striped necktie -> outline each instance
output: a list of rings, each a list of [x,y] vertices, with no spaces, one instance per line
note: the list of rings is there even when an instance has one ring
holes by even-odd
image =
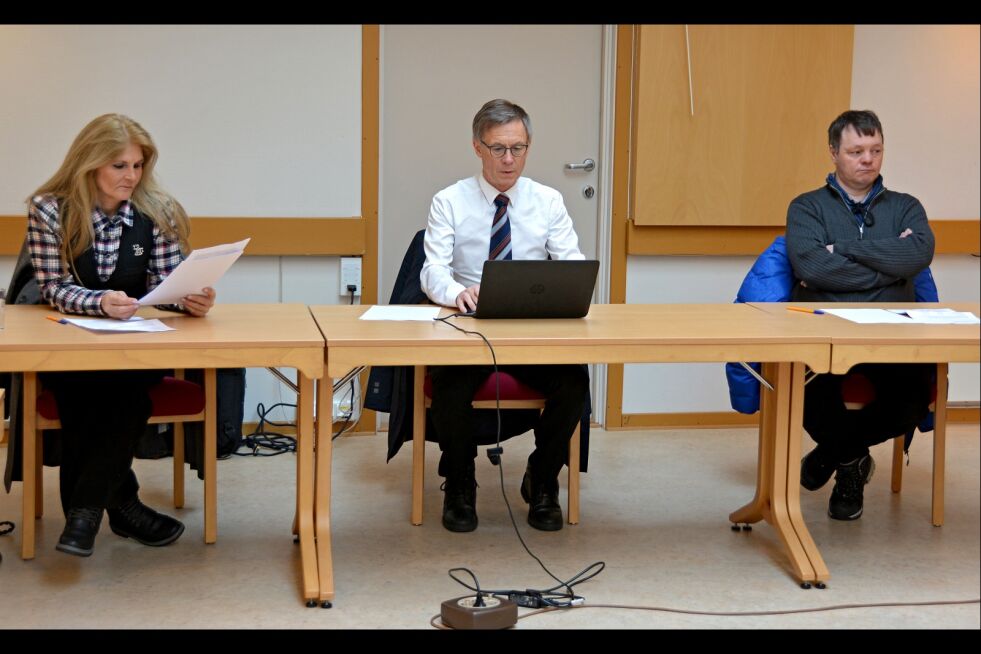
[[[509,198],[503,194],[499,194],[495,199],[496,210],[493,218],[488,260],[512,260],[512,255],[510,225],[507,213]]]

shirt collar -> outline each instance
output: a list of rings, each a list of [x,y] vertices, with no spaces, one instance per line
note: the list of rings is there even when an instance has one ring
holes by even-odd
[[[521,178],[519,177],[515,184],[505,191],[499,191],[488,182],[481,173],[477,175],[478,182],[481,192],[485,199],[488,205],[492,205],[497,196],[502,193],[508,196],[509,200],[509,206],[513,207],[518,194],[518,189]]]
[[[93,212],[93,224],[98,233],[110,226],[122,221],[125,226],[129,227],[133,227],[133,207],[129,201],[124,201],[117,210],[114,215],[110,217],[100,208],[96,207]]]

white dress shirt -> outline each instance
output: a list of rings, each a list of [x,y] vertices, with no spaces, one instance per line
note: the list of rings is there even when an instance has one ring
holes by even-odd
[[[480,282],[484,260],[488,259],[492,220],[496,209],[494,202],[499,192],[479,174],[458,182],[436,194],[431,207],[424,242],[426,258],[421,274],[421,288],[433,302],[446,306],[455,306],[457,296],[467,288]],[[513,187],[503,192],[510,199],[507,210],[510,224],[513,259],[583,259],[571,218],[558,191],[521,176]]]

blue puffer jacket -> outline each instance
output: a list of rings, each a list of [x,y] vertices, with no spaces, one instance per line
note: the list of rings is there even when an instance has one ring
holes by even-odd
[[[738,291],[735,303],[754,302],[789,302],[795,280],[788,256],[784,236],[779,236],[758,258],[748,273]],[[759,410],[760,402],[759,382],[738,363],[726,363],[726,372],[732,408],[740,413],[753,414]],[[939,302],[937,287],[930,269],[926,268],[914,278],[916,302]],[[920,431],[925,432],[933,429],[933,413],[920,426]],[[758,362],[749,364],[758,372],[762,369]]]

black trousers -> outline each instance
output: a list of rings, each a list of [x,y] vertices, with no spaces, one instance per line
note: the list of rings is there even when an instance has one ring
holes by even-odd
[[[850,372],[864,374],[875,388],[875,399],[860,410],[849,410],[844,405],[840,389],[845,375],[820,375],[805,387],[803,424],[806,431],[827,455],[838,462],[849,462],[867,453],[869,447],[906,433],[918,425],[928,414],[936,367],[932,364],[864,364],[853,367]]]
[[[534,430],[536,448],[529,459],[533,477],[549,481],[557,478],[562,466],[567,461],[569,440],[582,416],[589,380],[582,365],[518,365],[498,367],[499,371],[508,373],[526,385],[542,393],[546,397],[545,407]],[[432,383],[431,415],[442,453],[439,473],[446,478],[458,478],[473,474],[474,462],[477,452],[473,430],[473,409],[471,405],[475,393],[493,371],[493,366],[435,366],[429,372]]]
[[[62,507],[66,514],[71,507],[114,508],[135,495],[139,487],[132,466],[136,442],[145,429],[152,410],[148,390],[163,378],[163,370],[134,371],[89,371],[41,374],[42,384],[54,394],[62,427],[62,450],[60,472],[60,490]]]

